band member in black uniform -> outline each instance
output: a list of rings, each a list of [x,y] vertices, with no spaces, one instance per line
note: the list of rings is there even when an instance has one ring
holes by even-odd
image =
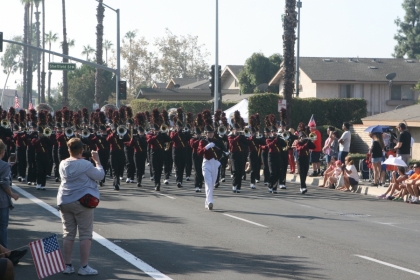
[[[53,170],[55,179],[55,183],[60,181],[59,168],[60,161],[58,156],[59,152],[59,147],[57,139],[59,135],[63,134],[62,123],[61,125],[62,119],[62,114],[61,110],[57,110],[54,115],[55,121],[55,126],[54,124],[55,129],[55,133],[53,132],[51,136],[53,138],[50,138],[53,146],[53,161],[54,165]]]
[[[46,184],[46,179],[48,164],[47,164],[49,157],[48,151],[51,151],[51,141],[49,137],[52,131],[51,128],[46,128],[46,117],[45,112],[41,111],[38,114],[38,121],[39,119],[38,128],[38,137],[31,140],[35,150],[36,168],[36,177],[37,187],[36,185],[37,190],[45,190]]]
[[[196,192],[201,192],[202,187],[204,180],[202,169],[203,157],[198,155],[198,147],[199,143],[202,138],[202,131],[204,128],[205,123],[203,118],[202,113],[198,113],[195,121],[193,126],[194,128],[195,133],[193,137],[189,140],[189,144],[192,149],[192,160],[195,173],[194,183]]]
[[[32,109],[29,111],[30,129],[27,139],[27,164],[28,162],[27,179],[28,185],[32,185],[30,184],[36,185],[36,178],[37,180],[36,169],[35,148],[33,144],[32,145],[32,140],[38,138],[37,125],[37,115],[36,110]]]
[[[226,151],[229,151],[229,143],[227,134],[229,126],[225,113],[223,112],[221,116],[222,128],[219,127],[217,132],[218,132],[215,137],[220,140],[221,140],[223,144]],[[219,168],[218,183],[219,181],[219,176],[221,182],[225,182],[226,174],[226,169],[229,157],[221,157],[220,162],[221,164]]]
[[[18,181],[21,182],[25,182],[26,178],[27,158],[26,160],[27,142],[27,128],[26,111],[24,110],[20,110],[18,115],[19,117],[19,122],[17,122],[19,125],[19,131],[14,135],[14,139],[17,147],[16,150],[16,154],[18,173]]]
[[[94,122],[97,127],[96,133],[92,139],[92,141],[96,146],[96,151],[97,151],[105,172],[104,178],[98,182],[100,186],[104,186],[106,174],[109,166],[110,148],[110,144],[106,141],[107,135],[107,131],[105,126],[106,124],[106,115],[102,112],[96,112],[94,119]]]
[[[173,166],[172,142],[169,136],[169,127],[170,125],[168,112],[166,110],[162,110],[162,112],[160,116],[160,118],[167,129],[166,129],[162,132],[168,136],[169,141],[167,141],[163,143],[164,147],[164,161],[163,166],[164,178],[164,182],[166,185],[169,184],[169,179],[171,175]]]
[[[151,156],[152,150],[150,149],[150,145],[148,145],[147,148],[147,160],[149,168],[150,176],[150,180],[152,181],[154,180],[153,169],[153,164],[151,162]],[[146,121],[148,125],[146,126],[149,126],[151,122],[150,121],[150,114],[147,110],[145,113]],[[151,127],[147,128],[150,129],[150,128]],[[147,130],[146,132],[148,132]]]
[[[271,136],[265,140],[269,150],[268,155],[268,163],[270,171],[270,175],[269,190],[270,193],[277,193],[277,186],[279,182],[279,177],[282,167],[281,154],[283,149],[286,145],[285,141],[277,135],[277,127],[275,126],[276,122],[274,114],[269,114],[271,115],[267,116],[269,122],[265,124],[268,126],[271,124]]]
[[[257,122],[258,121],[256,115],[252,115],[249,119],[249,123],[251,127],[249,128],[251,135],[247,140],[248,142],[248,151],[249,149],[248,157],[248,161],[250,165],[251,180],[250,189],[256,189],[255,185],[258,179],[259,182],[259,175],[261,167],[261,145],[266,144],[261,142],[261,138],[257,138],[256,135],[259,125]]]
[[[114,178],[113,182],[114,190],[120,190],[120,176],[121,178],[123,173],[124,167],[125,157],[123,148],[124,146],[122,131],[120,131],[119,123],[120,123],[118,111],[114,111],[113,116],[112,123],[113,131],[107,135],[106,141],[110,144],[110,155],[111,167],[113,171],[113,178]]]
[[[231,171],[233,176],[232,187],[232,191],[235,193],[239,193],[241,189],[242,179],[244,171],[244,166],[245,156],[243,148],[245,142],[247,146],[247,140],[245,136],[241,130],[242,129],[240,125],[242,123],[239,111],[234,111],[234,117],[232,127],[232,135],[228,136],[230,150],[231,154]]]
[[[269,152],[268,146],[264,143],[266,143],[266,139],[270,136],[270,129],[266,127],[264,129],[264,134],[261,138],[261,142],[265,144],[262,144],[261,147],[261,156],[264,167],[263,169],[264,181],[264,185],[268,186],[269,184],[270,178],[270,174],[268,162],[268,150]]]
[[[57,134],[56,135],[57,142],[58,146],[58,156],[59,162],[69,157],[70,156],[68,151],[67,142],[69,140],[74,137],[75,137],[74,131],[71,127],[71,112],[65,107],[63,107],[62,112],[62,126],[64,130],[63,133]]]
[[[152,113],[151,119],[152,125],[152,130],[146,135],[147,143],[149,144],[152,151],[151,156],[151,161],[153,165],[154,176],[155,188],[156,191],[160,191],[160,185],[161,187],[160,181],[162,173],[164,160],[164,143],[170,142],[170,138],[164,131],[168,130],[167,126],[163,124],[163,120],[159,114],[159,111],[155,108]]]
[[[296,149],[298,153],[298,159],[300,168],[299,171],[301,186],[300,190],[303,195],[307,192],[306,182],[306,178],[309,170],[309,157],[310,159],[309,150],[311,149],[315,149],[316,147],[314,143],[306,137],[306,135],[302,130],[299,134],[299,140],[296,144]]]
[[[182,188],[183,178],[186,162],[186,158],[192,154],[188,154],[187,148],[189,139],[190,138],[187,133],[183,132],[184,127],[183,118],[183,113],[182,108],[177,108],[177,115],[174,120],[176,124],[175,130],[170,133],[170,137],[172,141],[172,152],[174,165],[176,173],[175,180],[176,178],[176,183],[178,188]]]
[[[282,148],[282,152],[280,154],[281,166],[281,170],[279,176],[279,188],[282,189],[286,189],[286,181],[288,162],[288,157],[289,157],[288,153],[289,145],[292,145],[289,142],[290,133],[286,131],[286,124],[282,119],[281,124],[280,123],[281,127],[278,134],[278,137],[282,138],[283,140],[286,144],[286,146]]]

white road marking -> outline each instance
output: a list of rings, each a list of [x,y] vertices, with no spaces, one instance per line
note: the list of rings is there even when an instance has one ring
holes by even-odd
[[[159,279],[172,280],[172,279],[154,268],[135,256],[95,232],[93,232],[93,239],[131,264],[150,276],[154,279]],[[32,201],[50,212],[56,216],[60,218],[60,214],[58,210],[39,199],[17,186],[13,184],[13,189]]]
[[[387,266],[401,270],[407,272],[417,275],[420,275],[420,272],[419,272],[409,269],[402,267],[389,263],[385,262],[372,258],[366,256],[358,255],[354,255],[356,256],[367,260],[381,264]]]
[[[167,197],[171,199],[175,199],[177,198],[171,197],[171,196],[156,192],[155,191],[156,194]]]
[[[266,228],[268,227],[261,224],[257,223],[241,218],[228,214],[223,214],[223,215],[236,219],[249,223],[262,227]]]

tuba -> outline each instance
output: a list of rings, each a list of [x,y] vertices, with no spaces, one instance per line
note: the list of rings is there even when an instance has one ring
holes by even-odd
[[[118,125],[117,132],[117,133],[120,139],[123,139],[124,135],[128,132],[127,131],[126,127],[125,127],[121,125],[119,127]]]
[[[226,134],[227,130],[225,126],[221,125],[222,126],[219,126],[217,131],[220,136],[224,136]]]
[[[160,132],[163,133],[168,133],[169,130],[167,125],[166,124],[162,124],[160,127]]]
[[[74,134],[74,132],[72,128],[70,127],[69,127],[65,129],[65,136],[69,138],[73,136]]]
[[[52,133],[52,129],[49,127],[45,127],[43,131],[43,135],[46,137],[50,137]]]

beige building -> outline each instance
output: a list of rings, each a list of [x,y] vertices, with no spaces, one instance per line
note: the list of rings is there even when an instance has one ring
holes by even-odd
[[[19,101],[20,107],[21,109],[23,105],[23,92],[10,89],[5,89],[3,95],[2,106],[3,110],[7,110],[11,107],[15,107],[15,92],[17,93]]]
[[[240,87],[239,86],[239,73],[244,69],[244,65],[227,65],[222,72],[221,76],[222,84],[222,89],[235,89],[239,91]]]
[[[381,59],[357,58],[333,58],[311,57],[300,57],[300,73],[299,98],[364,98],[367,102],[367,110],[368,116],[390,111],[402,107],[414,104],[419,97],[419,92],[414,91],[413,88],[420,79],[420,62],[417,60],[395,59],[391,58]],[[279,94],[282,90],[282,79],[284,72],[283,66],[276,74],[269,83],[269,86],[275,85],[279,85]],[[396,73],[396,78],[394,79],[391,88],[385,76],[390,73]]]

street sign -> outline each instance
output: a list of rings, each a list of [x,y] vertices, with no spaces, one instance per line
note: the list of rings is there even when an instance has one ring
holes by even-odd
[[[50,62],[49,65],[49,70],[75,70],[76,68],[76,64],[74,63],[54,63]]]
[[[282,109],[286,109],[287,107],[286,108],[287,103],[285,99],[279,99],[278,102],[278,112],[282,111],[280,110]]]

